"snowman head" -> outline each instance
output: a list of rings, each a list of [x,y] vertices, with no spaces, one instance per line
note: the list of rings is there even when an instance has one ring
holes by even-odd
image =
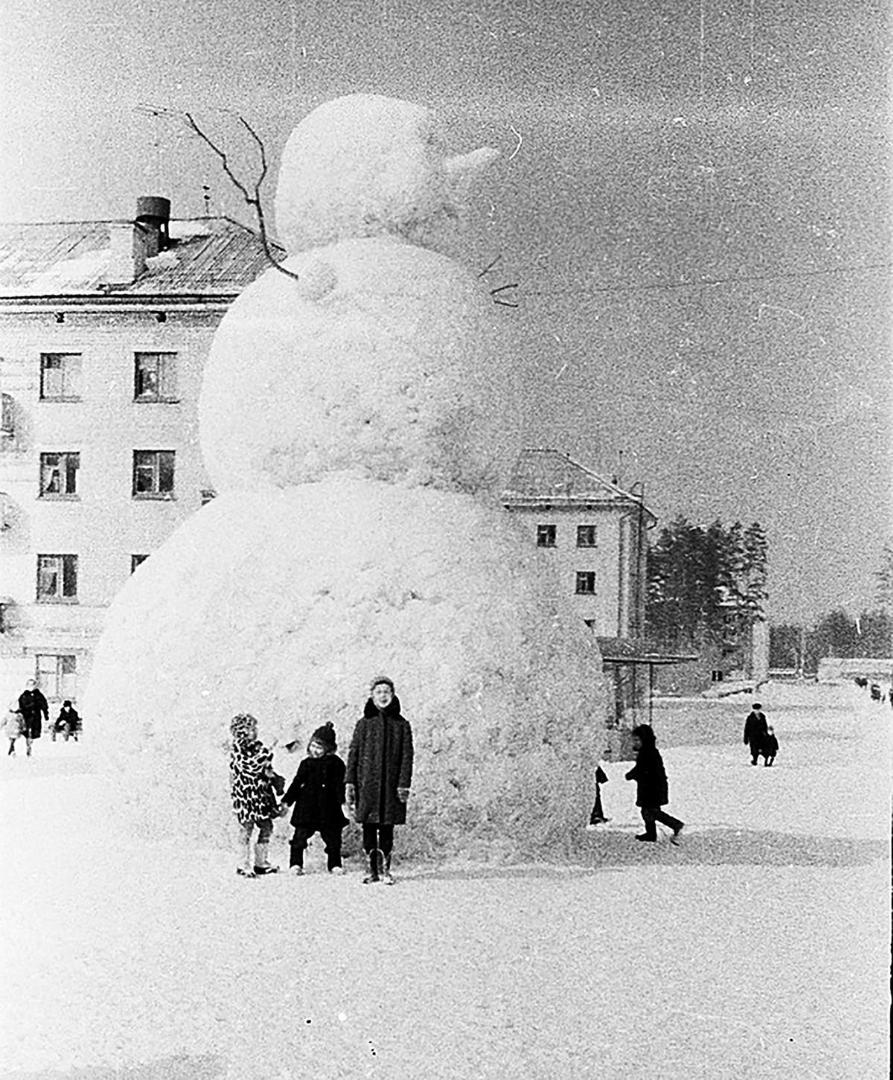
[[[291,254],[349,238],[393,235],[435,250],[454,229],[461,215],[468,188],[474,177],[498,156],[498,151],[486,147],[464,155],[450,157],[436,130],[433,112],[421,106],[384,96],[358,94],[335,99],[313,110],[292,132],[282,156],[276,198],[277,234]]]

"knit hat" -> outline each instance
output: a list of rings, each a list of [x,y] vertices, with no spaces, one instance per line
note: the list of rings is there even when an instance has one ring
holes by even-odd
[[[233,717],[230,723],[231,733],[235,741],[242,741],[246,739],[248,735],[249,728],[257,723],[256,719],[250,714],[244,713],[240,713]]]
[[[374,677],[370,683],[370,693],[378,684],[384,684],[390,687],[391,691],[395,693],[395,686],[392,679],[385,675],[379,675]]]
[[[315,730],[311,738],[310,742],[316,742],[323,746],[327,752],[333,753],[336,749],[336,735],[332,722],[327,722]]]

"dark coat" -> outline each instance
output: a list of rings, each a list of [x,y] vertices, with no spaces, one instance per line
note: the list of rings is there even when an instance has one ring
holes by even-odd
[[[413,764],[413,745],[411,725],[400,714],[399,700],[395,696],[383,712],[379,711],[369,698],[366,704],[363,717],[357,722],[351,741],[348,757],[346,781],[356,788],[356,820],[363,824],[404,824],[406,819],[406,804],[400,801],[396,789],[411,787]]]
[[[636,755],[636,764],[626,775],[627,780],[635,780],[637,785],[637,798],[636,805],[640,807],[659,807],[668,804],[668,784],[665,769],[660,752],[654,745],[643,745]]]
[[[747,717],[745,722],[743,742],[761,747],[768,733],[768,723],[765,714],[761,711],[752,711]]]
[[[320,829],[342,828],[348,823],[341,809],[345,796],[345,765],[342,759],[334,754],[326,754],[318,758],[308,756],[300,764],[294,778],[283,796],[283,802],[294,807],[290,823],[296,827]]]
[[[82,725],[81,719],[77,711],[72,706],[66,709],[63,705],[55,722],[55,727],[57,731],[63,731],[67,728],[70,733],[77,733],[81,731]]]
[[[47,700],[40,690],[36,689],[23,691],[19,698],[19,709],[23,718],[23,734],[28,738],[36,739],[40,737],[42,730],[42,717],[48,724],[49,720]]]

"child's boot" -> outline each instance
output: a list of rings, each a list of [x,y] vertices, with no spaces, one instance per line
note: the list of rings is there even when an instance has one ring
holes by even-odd
[[[268,843],[256,843],[255,849],[254,871],[256,875],[265,875],[278,872],[280,867],[269,864],[267,855],[268,851]]]
[[[391,873],[391,855],[389,854],[384,857],[384,866],[381,880],[388,885],[392,885],[396,883]]]
[[[380,881],[380,860],[381,852],[377,849],[372,849],[368,854],[368,872],[363,880],[363,884],[376,883]]]
[[[257,877],[252,866],[250,841],[244,841],[239,843],[238,847],[239,863],[236,870],[237,875],[250,878]]]

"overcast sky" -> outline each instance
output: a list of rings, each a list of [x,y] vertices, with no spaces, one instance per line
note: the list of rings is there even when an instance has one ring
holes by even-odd
[[[888,44],[888,5],[880,0],[585,0],[578,3],[466,0],[340,0],[336,2],[141,0],[5,0],[2,16],[0,214],[5,220],[67,220],[131,216],[137,194],[167,194],[177,217],[213,212],[250,220],[210,153],[175,122],[137,110],[141,103],[196,111],[251,177],[247,148],[221,108],[244,115],[264,138],[274,167],[290,128],[317,103],[345,93],[375,91],[437,107],[457,151],[487,142],[504,152],[482,188],[465,254],[475,267],[501,256],[490,275],[494,285],[518,280],[519,309],[500,311],[517,370],[519,444],[554,446],[629,485],[639,480],[662,524],[681,514],[698,523],[760,520],[770,536],[772,621],[810,620],[834,606],[871,607],[883,542],[892,535]]]

